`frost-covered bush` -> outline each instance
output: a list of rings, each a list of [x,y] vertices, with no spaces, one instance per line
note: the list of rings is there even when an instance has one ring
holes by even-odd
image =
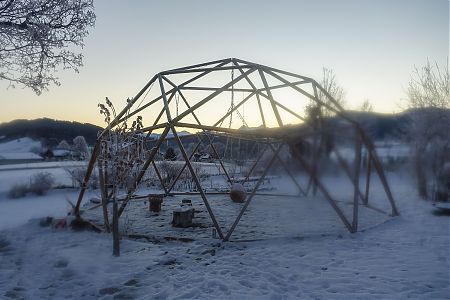
[[[11,198],[15,199],[25,197],[28,191],[29,191],[29,187],[25,184],[16,184],[12,186],[8,192],[9,199],[10,198]]]
[[[30,192],[40,196],[46,194],[47,191],[51,188],[54,183],[54,179],[53,175],[47,172],[41,172],[36,174],[31,177],[30,182],[29,190]]]
[[[68,168],[64,168],[64,169],[70,177],[72,179],[72,183],[73,187],[80,187],[83,185],[84,179],[86,172],[86,167],[66,167]],[[98,189],[99,185],[99,181],[98,174],[94,171],[89,179],[88,186],[93,189]]]

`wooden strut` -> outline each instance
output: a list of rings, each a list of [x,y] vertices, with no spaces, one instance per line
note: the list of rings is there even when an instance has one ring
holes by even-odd
[[[312,168],[308,164],[292,143],[287,142],[289,143],[287,144],[292,148],[293,152],[298,159],[303,168],[311,175],[309,176],[313,176],[313,180],[315,180],[317,184],[317,186],[320,191],[325,197],[325,198],[330,204],[338,215],[341,220],[349,231],[349,232],[353,233],[354,232],[352,226],[347,219],[339,207],[336,203],[336,202],[331,196],[328,191],[322,183],[313,172]]]
[[[366,195],[363,195],[360,189],[358,188],[357,192],[361,201],[364,206],[375,211],[388,215],[390,215],[390,214],[381,209],[380,209],[369,204],[367,200],[368,199],[367,197],[370,185],[370,176],[366,178]],[[336,148],[334,148],[334,154],[335,152],[337,158],[340,165],[344,170],[348,177],[349,178],[353,181],[353,177],[352,172],[351,172],[349,167],[345,161],[342,156]],[[353,200],[351,203],[353,204]],[[335,200],[338,202],[340,201]]]
[[[236,227],[246,210],[254,196],[260,185],[261,185],[265,178],[269,170],[276,158],[276,157],[281,149],[282,145],[283,144],[280,144],[272,157],[258,181],[252,192],[247,199],[239,214],[232,225],[227,234],[223,240],[227,242],[230,238]]]
[[[187,165],[186,161],[183,166],[179,172],[178,173],[168,190],[165,189],[167,195],[172,190],[175,185],[175,184],[185,169]],[[191,160],[195,153],[202,143],[202,141],[199,137],[199,141],[192,152],[189,157],[189,160]],[[178,92],[188,109],[190,108],[190,107],[189,103],[179,89]],[[227,171],[224,166],[222,160],[220,160],[220,163],[224,172],[228,179],[230,178]],[[209,140],[209,143],[216,155],[218,155],[217,151],[213,144],[212,145],[212,140],[207,136]],[[177,88],[177,87],[174,83],[164,76],[163,77],[164,81],[165,80],[171,85],[175,88]],[[198,120],[197,116],[193,110],[192,114],[197,122],[199,126],[202,126],[199,119]],[[206,130],[203,129],[203,132],[206,133]],[[169,101],[170,103],[170,98]],[[155,168],[156,170],[156,165]]]
[[[216,148],[212,142],[212,141],[208,134],[207,135],[207,130],[203,129],[202,130],[208,138],[209,144],[213,150],[214,154],[219,158],[219,162],[224,172],[224,173],[229,181],[231,180],[229,175],[224,165],[222,160],[221,160]],[[191,107],[189,103],[181,91],[178,88],[178,92],[182,99],[188,109],[192,108]],[[192,114],[196,121],[199,126],[203,126],[194,111],[192,111]],[[171,81],[168,78],[164,77],[165,80],[174,87],[177,88],[175,84]],[[185,164],[180,172],[177,176],[177,180],[186,167],[186,162]],[[198,143],[195,149],[196,149],[201,145],[202,141],[200,138],[199,145]],[[196,150],[191,154],[190,159],[191,159],[194,154]],[[173,184],[172,186],[169,190],[169,191],[173,188]]]
[[[206,196],[203,190],[200,182],[195,171],[192,166],[192,165],[189,160],[181,141],[173,125],[171,125],[171,129],[176,141],[185,161],[186,161],[188,167],[190,171],[192,177],[203,200],[205,207],[206,207],[215,227],[220,238],[223,239],[223,234],[221,229],[213,213]]]
[[[240,81],[245,76],[243,75],[238,76],[238,77],[226,84],[220,89],[206,97],[205,98],[194,105],[189,109],[179,115],[176,118],[172,119],[176,122],[180,121],[183,118],[195,110],[202,106],[210,100],[215,97],[222,93],[225,89],[227,89]],[[250,74],[256,70],[257,69],[253,67],[246,72],[245,71],[245,75],[249,75]]]
[[[296,117],[302,121],[305,121],[305,119],[288,108],[275,100],[272,96],[264,95],[266,94],[262,93],[263,90],[270,91],[274,89],[290,86],[287,84],[283,84],[275,86],[268,86],[266,81],[264,88],[258,89],[256,87],[253,83],[248,77],[249,76],[245,75],[245,78],[252,88],[254,93],[256,93],[257,100],[259,109],[263,124],[264,127],[266,127],[266,124],[261,104],[260,95],[266,98],[270,101]],[[233,62],[240,72],[244,75],[244,72],[240,66],[237,62],[233,60]],[[303,81],[294,82],[289,84],[296,85],[297,85],[309,82],[309,81],[301,80]]]
[[[157,101],[162,99],[162,94],[143,106],[132,112],[127,116],[130,117],[157,102]],[[201,73],[186,81],[179,85],[179,87],[182,87],[214,71],[213,70],[212,68],[211,70],[205,71]],[[226,60],[221,60],[219,64],[214,67],[220,67],[230,62]],[[174,88],[166,92],[166,95],[172,93],[173,93],[177,90]],[[156,80],[158,75],[155,75],[151,82],[152,83]],[[119,122],[123,121],[123,119],[122,118]]]
[[[354,193],[353,214],[352,227],[354,232],[358,232],[358,205],[361,192],[360,193],[359,186],[359,182],[361,163],[361,141],[358,135],[356,133],[355,138],[355,149],[354,170],[353,175]]]
[[[370,181],[371,173],[371,169],[372,161],[370,151],[367,151],[368,155],[367,160],[367,168],[366,179],[365,194],[363,200],[366,205],[368,204],[369,196]]]
[[[314,86],[315,86],[337,107],[335,108],[330,106],[319,99],[308,93],[303,90],[297,86],[293,85],[285,79],[271,71],[270,72],[270,68],[264,70],[277,79],[293,88],[293,89],[324,106],[330,110],[336,113],[341,117],[357,128],[362,139],[364,144],[367,148],[372,154],[372,161],[385,191],[392,208],[392,215],[395,216],[399,215],[395,202],[393,198],[392,193],[387,182],[384,172],[375,150],[372,142],[366,135],[362,129],[359,124],[349,117],[344,111],[344,110],[330,94],[322,87],[316,82],[312,80]]]
[[[154,159],[167,135],[171,129],[185,161],[182,171],[188,167],[218,233],[223,240],[228,240],[253,197],[260,194],[256,192],[274,161],[279,160],[283,167],[302,193],[306,194],[281,159],[278,153],[283,146],[282,142],[276,150],[270,142],[266,142],[274,153],[269,164],[264,171],[264,176],[260,177],[248,200],[225,237],[209,205],[206,195],[210,194],[203,191],[200,181],[190,161],[195,151],[188,157],[180,138],[176,132],[174,127],[183,127],[203,130],[214,152],[217,152],[208,131],[230,134],[240,135],[255,139],[269,137],[283,140],[294,150],[293,154],[298,158],[300,163],[336,212],[341,220],[350,232],[356,232],[358,227],[358,212],[359,198],[367,207],[382,211],[368,204],[371,172],[373,167],[381,182],[391,206],[393,216],[398,215],[398,211],[396,206],[382,166],[372,142],[357,122],[351,119],[335,99],[313,79],[273,68],[237,59],[233,58],[204,63],[160,72],[151,79],[101,133],[96,143],[85,174],[75,208],[75,214],[79,218],[79,209],[96,161],[99,169],[103,211],[105,222],[105,228],[110,227],[107,208],[109,196],[106,181],[107,172],[103,165],[97,160],[101,146],[101,137],[119,123],[142,111],[162,99],[164,105],[153,125],[141,129],[147,133],[147,139],[153,130],[165,128],[135,180],[134,188],[139,184],[150,164],[154,167],[166,195],[171,194],[174,185],[180,176],[181,171],[169,188],[165,186]],[[353,211],[353,219],[351,225],[318,177],[315,166],[311,167],[302,155],[285,136],[269,129],[258,132],[243,132],[236,129],[222,128],[219,124],[255,95],[258,104],[260,116],[264,127],[267,126],[261,102],[261,97],[268,99],[279,127],[283,127],[283,123],[278,109],[286,111],[301,120],[306,121],[303,117],[274,99],[272,90],[289,87],[293,89],[338,115],[355,127],[360,136],[355,145],[355,169],[352,173],[345,163],[340,162],[353,182],[354,186]],[[194,111],[223,92],[228,92],[233,90],[246,92],[250,94],[212,126],[203,125],[197,117]],[[185,86],[212,72],[225,70],[239,70],[240,75],[221,87],[217,87]],[[131,109],[136,102],[157,80],[159,82],[161,94],[143,106],[136,109],[130,113]],[[361,150],[363,146],[367,149],[368,159],[365,194],[361,193],[359,186],[359,177],[361,161]],[[187,90],[212,91],[212,93],[191,107],[182,93],[183,89]],[[177,93],[181,96],[187,107],[185,111],[175,117],[171,116],[169,106],[170,102]],[[176,86],[167,76],[174,74],[191,74],[195,76]],[[129,200],[134,198],[135,189],[129,189],[118,212],[119,217],[122,213]],[[257,70],[264,87],[259,89],[254,85],[249,76]],[[189,114],[193,115],[198,124],[188,124],[180,121]],[[252,88],[234,88],[234,85],[244,79],[247,81]],[[282,84],[269,86],[265,75],[278,79]],[[314,90],[314,96],[302,88],[301,84],[311,84]],[[227,178],[231,180],[219,155],[216,154]],[[317,89],[329,100],[325,102],[318,98]],[[168,121],[161,124],[157,124],[165,112]],[[294,77],[298,80],[292,82],[285,79],[284,75]],[[168,82],[173,88],[165,90],[163,80]],[[246,177],[248,178],[260,159],[259,157]],[[200,137],[198,147],[204,141]]]
[[[333,150],[337,158],[340,165],[344,170],[344,171],[350,180],[354,181],[354,177],[352,172],[347,164],[345,160],[337,149],[337,148],[334,147]],[[358,187],[357,193],[362,201],[364,200],[364,196]]]
[[[108,210],[107,206],[109,201],[105,184],[105,179],[103,166],[101,161],[97,160],[99,174],[99,178],[101,195],[102,199],[101,200],[101,204],[103,212],[104,224],[106,232],[109,233],[111,232],[110,224],[109,219]]]
[[[154,168],[161,185],[161,186],[163,189],[166,195],[169,193],[169,192],[164,183],[164,181],[158,169],[154,160],[152,160],[152,165]]]
[[[399,214],[398,210],[395,203],[394,199],[385,175],[383,168],[379,159],[372,141],[368,138],[360,126],[356,123],[356,127],[370,155],[371,160],[373,165],[382,184],[388,199],[391,205],[392,216],[398,216]]]
[[[74,211],[75,216],[80,219],[80,215],[79,211],[82,199],[87,188],[87,184],[89,180],[91,175],[97,158],[99,153],[100,147],[100,142],[101,141],[97,140],[92,153],[83,181],[78,197],[76,205]]]
[[[237,67],[241,74],[245,76],[246,81],[249,83],[253,90],[256,95],[258,105],[261,118],[262,119],[263,127],[267,127],[263,111],[259,94],[263,94],[261,92],[262,89],[257,89],[255,85],[253,83],[249,78],[244,72],[236,60],[233,60],[233,64]]]
[[[270,90],[266,79],[264,73],[262,69],[258,69],[260,75],[267,94],[270,101],[279,126],[282,127],[283,123],[280,115],[277,108],[276,103]],[[282,165],[283,167],[290,177],[299,190],[299,192],[306,196],[306,194],[284,163],[278,155],[276,152],[276,156]],[[269,144],[270,148],[274,151],[273,146]]]
[[[152,150],[150,154],[134,182],[133,186],[136,187],[140,182],[149,166],[158,152],[160,146],[164,140],[168,133],[170,128],[166,127],[157,142],[155,146]],[[122,214],[125,208],[128,203],[131,196],[134,191],[133,189],[130,189],[127,194],[127,198],[126,199],[122,204],[118,212],[118,213],[119,218]]]
[[[266,143],[265,147],[260,153],[245,177],[244,180],[243,184],[247,182],[254,169],[255,169],[257,165],[263,156],[266,152],[268,146]]]
[[[274,152],[278,160],[288,175],[291,179],[294,184],[298,188],[299,192],[299,195],[307,196],[304,190],[300,185],[295,178],[295,177],[289,169],[288,167],[280,157],[275,151],[275,150],[271,144],[269,144],[270,149]]]

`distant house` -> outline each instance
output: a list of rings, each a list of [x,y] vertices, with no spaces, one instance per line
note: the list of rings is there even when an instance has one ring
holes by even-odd
[[[47,160],[82,160],[85,158],[85,154],[81,153],[78,151],[71,150],[59,148],[56,148],[52,150],[48,149],[43,153],[43,157]]]
[[[15,152],[11,153],[5,152],[7,153],[0,153],[0,165],[10,164],[14,164],[29,163],[42,161],[43,159],[42,157],[34,153],[30,152]]]
[[[198,153],[198,152],[194,154],[194,161],[201,162],[211,162],[212,160],[212,158],[210,154],[208,153]]]
[[[199,161],[210,161],[211,159],[211,155],[208,153],[206,153],[204,154],[199,157]]]
[[[64,160],[81,160],[82,158],[80,152],[71,150],[63,149],[59,149],[57,148],[53,150],[53,154],[55,159]]]

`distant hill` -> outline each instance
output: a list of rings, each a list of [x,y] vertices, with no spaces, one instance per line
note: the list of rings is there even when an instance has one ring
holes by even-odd
[[[83,123],[55,120],[47,118],[41,118],[43,119],[27,120],[16,120],[9,122],[0,124],[0,142],[4,142],[19,138],[28,137],[36,140],[40,140],[45,144],[49,146],[54,146],[64,139],[70,142],[77,136],[84,136],[88,144],[93,145],[96,140],[98,131],[102,129],[101,127],[87,123]]]
[[[351,111],[347,111],[348,115],[354,120],[361,124],[368,134],[375,140],[382,140],[388,138],[407,138],[407,134],[411,123],[412,117],[411,111],[408,110],[397,114],[386,114],[371,112]]]
[[[75,136],[83,135],[90,146],[95,143],[98,132],[103,129],[98,126],[87,123],[82,123],[66,121],[60,121],[46,118],[31,120],[16,120],[6,123],[0,123],[0,143],[9,141],[20,138],[29,137],[40,141],[49,146],[54,146],[64,139],[71,142]],[[371,112],[347,111],[350,117],[361,124],[364,128],[374,140],[380,140],[392,138],[406,138],[413,114],[418,110],[407,110],[397,114],[386,114]],[[190,137],[190,132],[182,131],[178,134],[183,137],[183,141],[188,142],[196,142],[197,138],[194,136]],[[154,139],[158,138],[159,134],[151,134]],[[173,135],[169,133],[169,138]]]

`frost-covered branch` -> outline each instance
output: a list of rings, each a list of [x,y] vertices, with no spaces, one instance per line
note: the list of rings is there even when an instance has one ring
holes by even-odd
[[[84,47],[83,39],[88,35],[88,28],[95,25],[95,18],[93,0],[0,0],[0,79],[9,81],[11,85],[18,84],[31,88],[38,95],[52,84],[60,85],[58,78],[54,74],[59,68],[66,69],[71,69],[78,73],[78,68],[82,66],[82,54],[75,51],[75,49]]]

